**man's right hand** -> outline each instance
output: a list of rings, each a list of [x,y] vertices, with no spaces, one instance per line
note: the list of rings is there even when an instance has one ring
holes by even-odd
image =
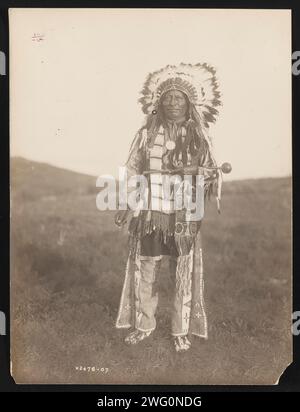
[[[119,227],[121,227],[125,225],[127,221],[127,217],[129,212],[128,210],[119,210],[115,215],[115,224]]]

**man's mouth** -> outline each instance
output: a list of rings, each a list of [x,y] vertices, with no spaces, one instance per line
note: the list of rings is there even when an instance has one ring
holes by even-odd
[[[180,109],[172,108],[171,108],[166,109],[170,112],[178,112],[179,110]]]

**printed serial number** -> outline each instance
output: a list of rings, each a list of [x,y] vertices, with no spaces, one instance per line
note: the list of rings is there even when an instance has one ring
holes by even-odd
[[[106,374],[109,372],[109,368],[105,367],[87,366],[76,366],[75,369],[76,371],[93,372],[98,372]]]

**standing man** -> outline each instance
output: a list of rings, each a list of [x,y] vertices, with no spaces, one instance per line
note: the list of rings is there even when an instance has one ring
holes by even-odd
[[[168,256],[174,281],[172,321],[171,333],[176,351],[187,351],[191,345],[188,335],[193,334],[207,339],[207,321],[203,297],[204,285],[200,225],[203,216],[191,219],[191,211],[185,205],[179,210],[175,207],[177,195],[185,196],[188,191],[186,185],[181,185],[179,190],[173,190],[168,196],[164,191],[163,176],[177,173],[190,176],[192,198],[195,200],[195,194],[199,188],[197,177],[202,174],[202,201],[214,191],[220,181],[220,172],[215,168],[210,139],[208,135],[209,124],[215,121],[217,113],[216,107],[220,105],[218,86],[214,69],[206,64],[181,64],[177,66],[168,66],[149,75],[145,83],[140,101],[146,117],[145,125],[139,130],[132,144],[126,166],[128,177],[142,174],[148,178],[148,209],[135,210],[129,225],[129,239],[130,249],[126,268],[126,272],[116,324],[117,328],[134,328],[125,338],[127,344],[136,344],[150,335],[156,327],[155,314],[158,302],[158,294],[156,283],[162,257]],[[118,211],[114,220],[119,227],[126,222],[128,211]]]

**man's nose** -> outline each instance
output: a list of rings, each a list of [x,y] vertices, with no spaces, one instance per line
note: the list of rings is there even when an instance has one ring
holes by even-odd
[[[170,106],[175,106],[176,104],[176,100],[174,96],[171,96],[170,99]]]

